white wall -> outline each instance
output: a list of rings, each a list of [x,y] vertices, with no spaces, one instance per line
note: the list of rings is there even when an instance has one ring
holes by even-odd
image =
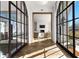
[[[56,44],[56,12],[54,12],[54,14],[52,16],[52,42],[53,40]]]
[[[54,42],[55,44],[56,42],[56,16],[59,3],[58,0],[54,6],[55,7],[53,11],[54,11],[52,17],[52,39]]]
[[[40,32],[40,30],[45,30],[45,34],[47,32],[51,32],[51,14],[34,14],[34,22],[37,22],[37,25],[36,30],[37,28],[36,32]],[[45,28],[40,28],[40,25],[45,25]],[[36,24],[35,23],[35,25],[36,25]]]

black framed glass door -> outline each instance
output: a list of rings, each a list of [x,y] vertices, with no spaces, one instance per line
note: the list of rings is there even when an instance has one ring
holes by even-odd
[[[3,2],[5,1],[0,1],[0,58],[10,57],[23,46],[27,43],[28,35],[28,31],[27,33],[28,27],[28,18],[27,9],[24,1],[7,1]]]
[[[59,6],[57,12],[57,25],[56,23],[57,27],[57,43],[60,45],[68,52],[73,56],[75,57],[79,57],[79,49],[78,44],[79,44],[78,40],[79,34],[78,35],[79,31],[78,32],[79,28],[78,30],[79,25],[78,27],[79,23],[79,19],[78,21],[79,17],[78,19],[79,15],[79,10],[78,12],[79,8],[79,1],[61,1],[59,4]]]

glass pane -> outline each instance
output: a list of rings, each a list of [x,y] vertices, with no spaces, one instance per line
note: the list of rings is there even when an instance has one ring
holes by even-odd
[[[64,31],[63,29],[64,33],[62,34],[67,35],[67,31],[68,33],[67,28],[67,23],[64,23]]]
[[[11,24],[13,32],[12,31],[14,37],[15,35],[16,37],[16,22],[11,21]]]
[[[17,18],[17,22],[21,22],[21,13],[18,9],[17,11],[17,16],[18,14]]]
[[[19,23],[17,23],[17,48],[19,49],[21,47],[22,43],[21,40],[22,42],[22,36],[20,28],[21,30],[21,24]]]
[[[71,1],[67,1],[67,6],[71,3],[73,2]]]
[[[79,56],[79,19],[76,19],[75,22],[75,38],[76,36],[75,41],[75,47],[76,45],[75,50],[76,50],[75,53],[78,58]]]
[[[63,1],[63,9],[67,8],[66,7],[66,1]]]
[[[22,23],[24,23],[24,14],[22,12]]]
[[[18,4],[18,8],[22,9],[21,8],[21,2],[19,1],[16,3]]]
[[[79,19],[76,19],[75,22],[75,37],[79,37]]]
[[[17,37],[17,49],[19,49],[22,45],[22,37],[23,36],[19,35]]]
[[[61,44],[64,45],[64,35],[61,35]]]
[[[75,54],[78,58],[79,56],[79,38],[75,38]]]
[[[17,35],[21,35],[21,30],[18,29],[21,29],[21,23],[17,23]]]
[[[60,35],[59,33],[58,35],[58,43],[60,43],[61,42]]]
[[[67,28],[67,23],[64,23],[64,28],[63,33],[64,31],[63,35],[64,33],[64,45],[66,49],[67,47],[67,36],[66,36],[68,32],[67,30],[68,26]]]
[[[68,49],[72,54],[73,52],[73,37],[71,36],[69,36],[67,37],[68,41]]]
[[[75,18],[79,17],[79,12],[78,14],[79,10],[79,1],[75,1]]]
[[[11,38],[10,49],[12,55],[16,50],[16,42],[17,44],[16,39],[16,22],[11,21],[11,26],[10,24],[11,28],[11,31],[10,29],[11,33]]]
[[[60,25],[62,22],[62,14],[60,14]]]
[[[66,16],[66,11],[63,12],[63,17],[62,17],[64,22],[66,22],[67,21]]]
[[[11,20],[16,21],[16,9],[12,4],[11,7]]]
[[[63,46],[64,44],[64,25],[63,24],[65,23],[62,23],[61,30],[61,35],[62,33],[61,38],[61,42]]]
[[[1,1],[0,9],[1,11],[0,12],[0,16],[4,17],[9,18],[8,6],[8,2],[6,1]]]
[[[68,22],[68,29],[67,27],[68,31],[68,35],[71,36],[73,35],[72,23],[72,21]]]
[[[72,5],[67,9],[68,21],[71,20],[72,20],[73,17],[71,16],[73,15],[72,12]]]
[[[24,45],[24,40],[25,42],[24,37],[24,33],[22,36],[22,45]]]
[[[27,22],[26,16],[25,18],[25,43],[27,43],[28,35],[27,36],[28,32],[28,24],[26,24]]]
[[[22,24],[22,34],[24,34],[24,24]]]
[[[60,8],[60,12],[62,12],[62,3],[61,1]]]
[[[67,48],[67,36],[64,35],[64,47]]]
[[[24,24],[22,24],[22,44],[24,44]]]
[[[9,28],[8,30],[9,26],[9,21],[5,19],[1,18],[0,19],[0,58],[3,58],[8,57],[8,51],[9,39]]]
[[[24,13],[24,5],[22,1],[22,10]]]

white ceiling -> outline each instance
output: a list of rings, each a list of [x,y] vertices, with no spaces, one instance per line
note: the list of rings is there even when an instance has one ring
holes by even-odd
[[[27,1],[25,2],[33,6],[42,6],[47,7],[45,6],[53,7],[56,1]]]
[[[42,8],[44,11],[53,11],[55,9],[56,5],[56,1],[25,1],[26,5],[28,10],[37,11],[41,11]],[[0,9],[4,10],[8,10],[8,1],[4,1],[6,2],[1,2],[1,5],[4,6]],[[15,9],[14,7],[13,9]],[[6,4],[6,5],[5,6],[5,4]],[[4,8],[3,9],[3,7],[4,7]]]
[[[29,10],[36,11],[41,11],[41,9],[48,11],[48,10],[51,11],[52,10],[53,11],[54,10],[56,5],[56,1],[25,1],[27,6],[28,11]]]

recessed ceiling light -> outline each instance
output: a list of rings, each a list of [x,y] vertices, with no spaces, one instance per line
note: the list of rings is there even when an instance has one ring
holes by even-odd
[[[43,9],[40,10],[43,11]]]

